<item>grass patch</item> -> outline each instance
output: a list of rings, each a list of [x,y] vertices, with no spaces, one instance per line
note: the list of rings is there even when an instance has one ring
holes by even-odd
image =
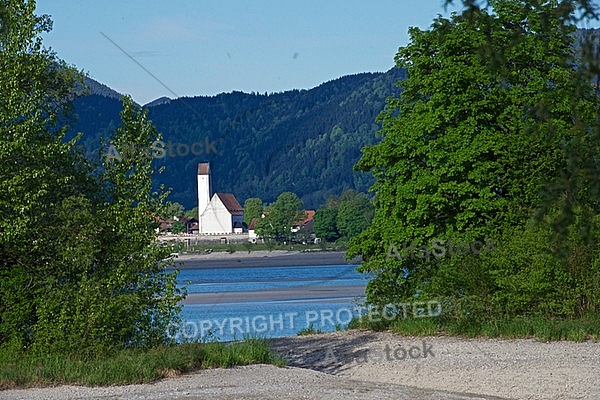
[[[542,341],[551,341],[566,340],[580,342],[588,340],[595,341],[600,340],[600,315],[589,315],[574,319],[552,319],[537,317],[529,317],[499,318],[482,321],[471,319],[419,318],[411,318],[375,321],[369,321],[366,317],[361,320],[354,318],[348,325],[348,329],[369,329],[375,331],[389,331],[403,335],[418,336],[448,335],[462,337],[513,338],[532,338]]]
[[[286,364],[282,358],[272,352],[264,339],[251,339],[240,342],[224,343],[215,342],[207,343],[193,343],[165,346],[148,350],[122,350],[110,356],[98,356],[91,359],[74,355],[37,355],[17,353],[4,349],[0,349],[0,389],[39,386],[48,386],[66,383],[91,386],[119,385],[150,382],[163,378],[172,377],[199,369],[218,367],[228,367],[261,363],[281,366]]]
[[[315,329],[312,323],[306,328],[304,328],[298,331],[297,334],[298,336],[302,336],[314,334],[318,334],[323,333],[323,331],[319,329]]]

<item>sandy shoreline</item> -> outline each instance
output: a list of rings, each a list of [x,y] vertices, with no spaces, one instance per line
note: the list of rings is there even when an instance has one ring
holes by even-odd
[[[350,301],[355,298],[365,296],[365,285],[342,285],[332,286],[299,285],[297,286],[288,288],[254,291],[238,292],[194,293],[190,294],[183,300],[183,304],[211,304],[259,302],[296,301],[301,301],[318,300],[324,302],[339,301],[343,300]]]
[[[308,252],[275,250],[271,252],[267,251],[239,252],[232,253],[222,252],[215,252],[208,254],[179,254],[175,259],[178,268],[183,269],[204,269],[242,267],[240,268],[259,267],[308,266],[331,265],[359,265],[361,260],[357,259],[351,261],[345,260],[345,252]]]

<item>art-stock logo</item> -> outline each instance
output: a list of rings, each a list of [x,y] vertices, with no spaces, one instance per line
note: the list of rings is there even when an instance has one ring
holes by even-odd
[[[428,345],[424,339],[422,342],[422,351],[420,346],[414,345],[407,349],[400,345],[393,348],[387,343],[385,347],[374,345],[366,349],[356,351],[350,350],[338,351],[337,354],[333,347],[328,347],[325,352],[324,359],[316,365],[325,367],[336,364],[344,363],[346,364],[354,362],[358,363],[392,361],[401,361],[405,360],[432,357],[436,357],[432,350],[433,346]]]
[[[139,154],[143,154],[147,158],[161,159],[165,157],[184,157],[190,155],[200,155],[204,154],[217,153],[216,145],[216,141],[212,141],[206,136],[204,142],[195,142],[189,146],[185,143],[174,143],[170,140],[166,143],[160,140],[155,140],[149,148],[132,145],[128,146],[123,146],[120,150],[114,145],[109,145],[105,159],[107,163],[114,161],[122,161],[130,157],[134,157]]]
[[[409,243],[404,243],[401,247],[402,250],[399,252],[398,247],[392,243],[389,245],[386,257],[386,262],[391,258],[403,259],[424,258],[430,259],[432,255],[437,258],[443,258],[448,252],[450,256],[459,255],[465,255],[471,252],[476,255],[486,251],[497,250],[495,239],[490,239],[486,236],[484,240],[485,244],[480,241],[475,241],[471,243],[461,242],[455,243],[450,239],[445,248],[445,240],[435,239],[431,241],[431,246],[422,245],[417,247],[414,241]]]

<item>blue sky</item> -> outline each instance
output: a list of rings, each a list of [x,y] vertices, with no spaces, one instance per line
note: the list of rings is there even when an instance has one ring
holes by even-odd
[[[235,90],[247,92],[278,92],[291,89],[307,89],[348,74],[388,70],[394,65],[393,58],[399,47],[407,43],[409,26],[427,28],[438,13],[448,17],[450,10],[444,10],[443,0],[379,0],[375,2],[360,0],[305,0],[299,1],[277,0],[176,0],[172,1],[138,0],[116,1],[38,0],[37,13],[50,14],[55,24],[51,33],[44,35],[45,45],[56,51],[59,57],[85,71],[93,78],[124,94],[129,94],[141,105],[163,96],[174,98],[173,92],[180,96],[214,95]],[[164,87],[113,44],[103,34],[128,53],[170,89]]]

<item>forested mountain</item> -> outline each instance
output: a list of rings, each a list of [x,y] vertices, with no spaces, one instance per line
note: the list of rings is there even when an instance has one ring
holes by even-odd
[[[300,197],[308,208],[316,208],[330,195],[338,195],[350,187],[365,193],[373,182],[370,176],[351,170],[360,156],[360,150],[364,145],[377,141],[375,134],[379,126],[374,120],[384,106],[386,97],[398,94],[397,81],[404,78],[405,71],[395,68],[385,73],[365,73],[342,77],[309,90],[295,90],[271,94],[233,92],[210,96],[188,97],[176,99],[160,98],[146,105],[150,118],[161,133],[165,143],[182,144],[180,155],[194,143],[215,142],[216,153],[180,156],[174,146],[172,152],[175,156],[154,160],[160,166],[165,165],[164,173],[157,176],[156,182],[173,188],[170,200],[182,203],[186,208],[193,208],[197,202],[196,171],[198,162],[211,161],[214,191],[233,192],[241,202],[250,197],[259,197],[267,202],[273,202],[283,191],[292,191]],[[75,102],[76,119],[72,132],[83,132],[82,144],[89,158],[97,158],[106,154],[108,147],[101,142],[118,126],[121,104],[113,92],[103,85],[92,83],[89,95],[79,97]]]
[[[308,208],[317,208],[330,195],[339,195],[349,187],[365,193],[373,182],[372,177],[352,170],[359,158],[361,148],[378,140],[375,134],[379,126],[374,120],[384,106],[386,97],[398,95],[397,81],[405,78],[405,70],[394,68],[385,73],[365,73],[347,76],[320,85],[310,90],[293,90],[280,93],[266,94],[234,92],[216,95],[174,99],[162,97],[147,104],[149,116],[163,136],[165,143],[191,145],[197,142],[203,144],[215,142],[216,154],[178,156],[173,148],[174,157],[167,156],[156,160],[157,165],[165,166],[165,172],[156,178],[156,182],[173,188],[170,200],[182,203],[188,209],[196,206],[196,170],[198,162],[211,161],[214,191],[233,192],[241,202],[250,197],[259,197],[268,203],[274,201],[281,192],[290,191],[296,193]],[[91,94],[77,99],[74,104],[78,118],[73,130],[84,132],[82,142],[89,157],[93,158],[106,153],[108,146],[101,146],[101,141],[118,126],[121,104],[115,91],[92,80],[86,80]],[[600,29],[579,29],[576,35],[576,47],[580,47],[586,36],[596,43]]]
[[[116,91],[107,86],[92,79],[87,76],[84,80],[84,85],[87,87],[89,94],[94,94],[113,99],[119,100],[122,95]]]

